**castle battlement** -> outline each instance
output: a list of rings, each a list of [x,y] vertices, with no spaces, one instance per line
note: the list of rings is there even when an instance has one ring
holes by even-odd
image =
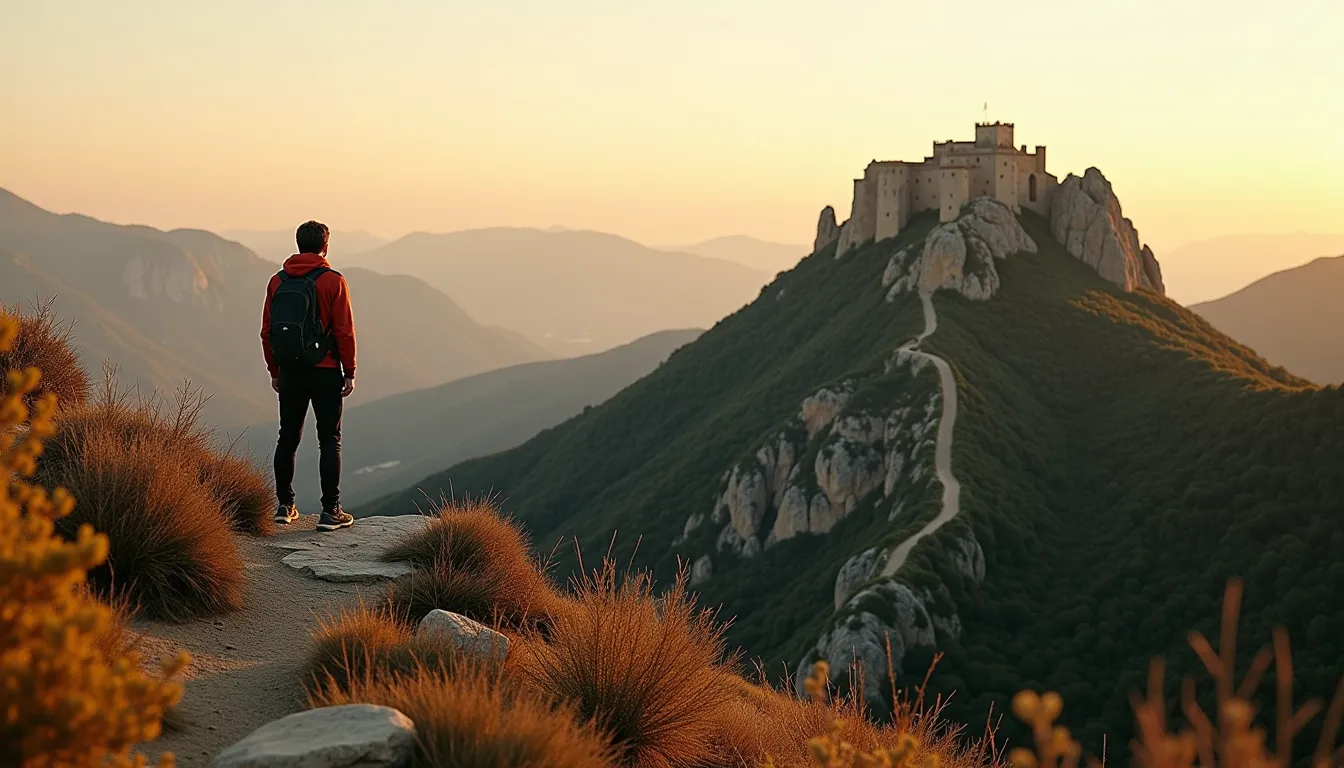
[[[934,141],[932,154],[919,161],[872,161],[865,169],[863,177],[854,180],[854,194],[850,217],[840,229],[837,255],[867,240],[882,240],[899,234],[914,213],[938,209],[941,222],[953,221],[971,198],[986,196],[1002,202],[1016,212],[1026,207],[1048,217],[1051,197],[1059,181],[1046,171],[1046,148],[1039,145],[1030,153],[1025,145],[1014,147],[1014,124],[998,122],[975,124],[974,141]]]

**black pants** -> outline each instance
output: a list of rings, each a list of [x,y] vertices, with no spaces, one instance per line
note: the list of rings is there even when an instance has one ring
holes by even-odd
[[[341,432],[343,375],[337,368],[307,368],[281,372],[279,379],[279,434],[274,459],[274,469],[277,497],[280,504],[294,504],[293,482],[297,452],[310,402],[314,413],[320,452],[319,467],[322,492],[322,507],[324,511],[334,510],[339,504],[339,487],[341,468]]]

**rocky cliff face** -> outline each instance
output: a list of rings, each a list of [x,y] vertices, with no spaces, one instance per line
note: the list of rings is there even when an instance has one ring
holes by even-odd
[[[893,300],[898,294],[911,291],[929,292],[947,288],[975,300],[989,299],[998,289],[1000,280],[995,262],[1016,253],[1037,251],[1036,243],[1026,234],[1011,209],[999,202],[986,197],[979,197],[968,203],[957,220],[938,226],[930,232],[916,252],[905,248],[892,257],[883,275],[882,285],[889,289],[888,300]]]
[[[840,235],[840,229],[837,223],[835,212],[831,206],[826,206],[821,212],[818,223],[814,245],[813,253],[818,252],[837,240]]]
[[[1073,255],[1094,268],[1102,277],[1128,290],[1143,288],[1164,292],[1160,267],[1151,250],[1141,244],[1131,221],[1123,216],[1119,202],[1110,184],[1097,168],[1088,169],[1081,178],[1071,174],[1057,187],[1052,200],[1050,221],[1052,234]]]
[[[881,569],[890,553],[886,550],[870,548],[850,557],[838,570],[835,585],[836,616],[798,666],[795,681],[798,694],[804,695],[802,683],[810,674],[815,661],[826,659],[831,666],[833,682],[841,682],[848,676],[852,665],[861,664],[868,681],[884,675],[887,668],[887,644],[889,639],[892,667],[899,668],[908,652],[915,647],[935,645],[940,638],[953,639],[960,637],[962,623],[955,610],[941,612],[937,606],[952,604],[945,587],[940,586],[937,593],[927,589],[918,590],[891,577],[868,584]],[[968,531],[958,536],[951,544],[952,558],[961,576],[979,582],[985,577],[984,553],[973,534]],[[881,713],[888,706],[876,684],[865,688],[867,703]]]
[[[903,478],[915,483],[927,478],[939,410],[939,397],[931,379],[926,387],[912,387],[904,399],[879,411],[851,408],[851,401],[864,382],[851,380],[819,389],[802,400],[796,415],[778,428],[750,458],[725,471],[708,519],[720,528],[714,543],[715,552],[750,557],[777,543],[802,534],[825,534],[870,498],[889,499]],[[916,378],[926,369],[922,357],[898,353],[885,367],[880,377]],[[705,513],[695,513],[686,521],[682,540],[704,523]],[[703,567],[706,578],[712,573],[712,563]]]
[[[219,310],[223,308],[223,298],[212,284],[206,270],[194,257],[182,258],[149,257],[140,255],[128,260],[123,267],[121,277],[123,284],[131,297],[137,299],[161,297],[178,304],[187,304]]]

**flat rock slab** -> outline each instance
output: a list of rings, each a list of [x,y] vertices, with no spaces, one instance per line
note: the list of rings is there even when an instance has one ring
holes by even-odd
[[[291,551],[281,562],[314,578],[334,582],[371,582],[395,578],[410,572],[413,566],[403,562],[383,562],[381,558],[388,547],[404,536],[424,529],[429,519],[424,515],[380,516],[357,519],[352,527],[329,532],[308,531],[287,536],[282,526],[277,536],[266,542],[268,546]]]
[[[397,709],[364,704],[356,704],[315,709],[293,714],[262,726],[238,742],[220,752],[210,763],[210,768],[402,768],[410,765],[416,742],[415,724]]]

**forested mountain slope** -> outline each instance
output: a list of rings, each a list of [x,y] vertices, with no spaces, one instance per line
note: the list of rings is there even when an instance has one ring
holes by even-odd
[[[932,214],[917,216],[899,237],[865,245],[837,260],[833,243],[778,278],[756,301],[673,354],[664,366],[602,405],[504,453],[460,464],[425,483],[461,494],[494,494],[531,529],[543,549],[572,536],[592,560],[616,537],[615,554],[669,577],[681,562],[692,566],[697,590],[735,620],[729,638],[777,672],[804,673],[819,656],[838,666],[865,661],[871,699],[885,696],[884,640],[890,638],[900,684],[920,680],[936,652],[944,654],[931,679],[931,693],[951,694],[948,716],[975,725],[1022,688],[1059,689],[1067,701],[1064,720],[1095,751],[1132,733],[1128,694],[1141,688],[1150,656],[1167,656],[1171,689],[1198,664],[1184,642],[1190,627],[1211,631],[1228,577],[1246,578],[1242,641],[1248,657],[1280,622],[1296,640],[1298,693],[1328,697],[1339,677],[1344,649],[1344,533],[1343,517],[1344,392],[1315,386],[1271,365],[1160,294],[1102,281],[1064,223],[1024,214],[1015,223],[1005,207],[973,202],[961,221],[940,227]],[[919,346],[952,366],[959,403],[951,457],[961,487],[959,515],[918,544],[895,574],[882,575],[890,551],[940,513],[941,487],[933,472],[936,427],[943,409],[935,371],[900,349],[924,328],[917,288],[936,288],[937,330]],[[409,511],[416,492],[382,500],[379,511]],[[575,563],[569,547],[561,547],[561,575]],[[960,251],[944,249],[948,237],[960,238]]]

